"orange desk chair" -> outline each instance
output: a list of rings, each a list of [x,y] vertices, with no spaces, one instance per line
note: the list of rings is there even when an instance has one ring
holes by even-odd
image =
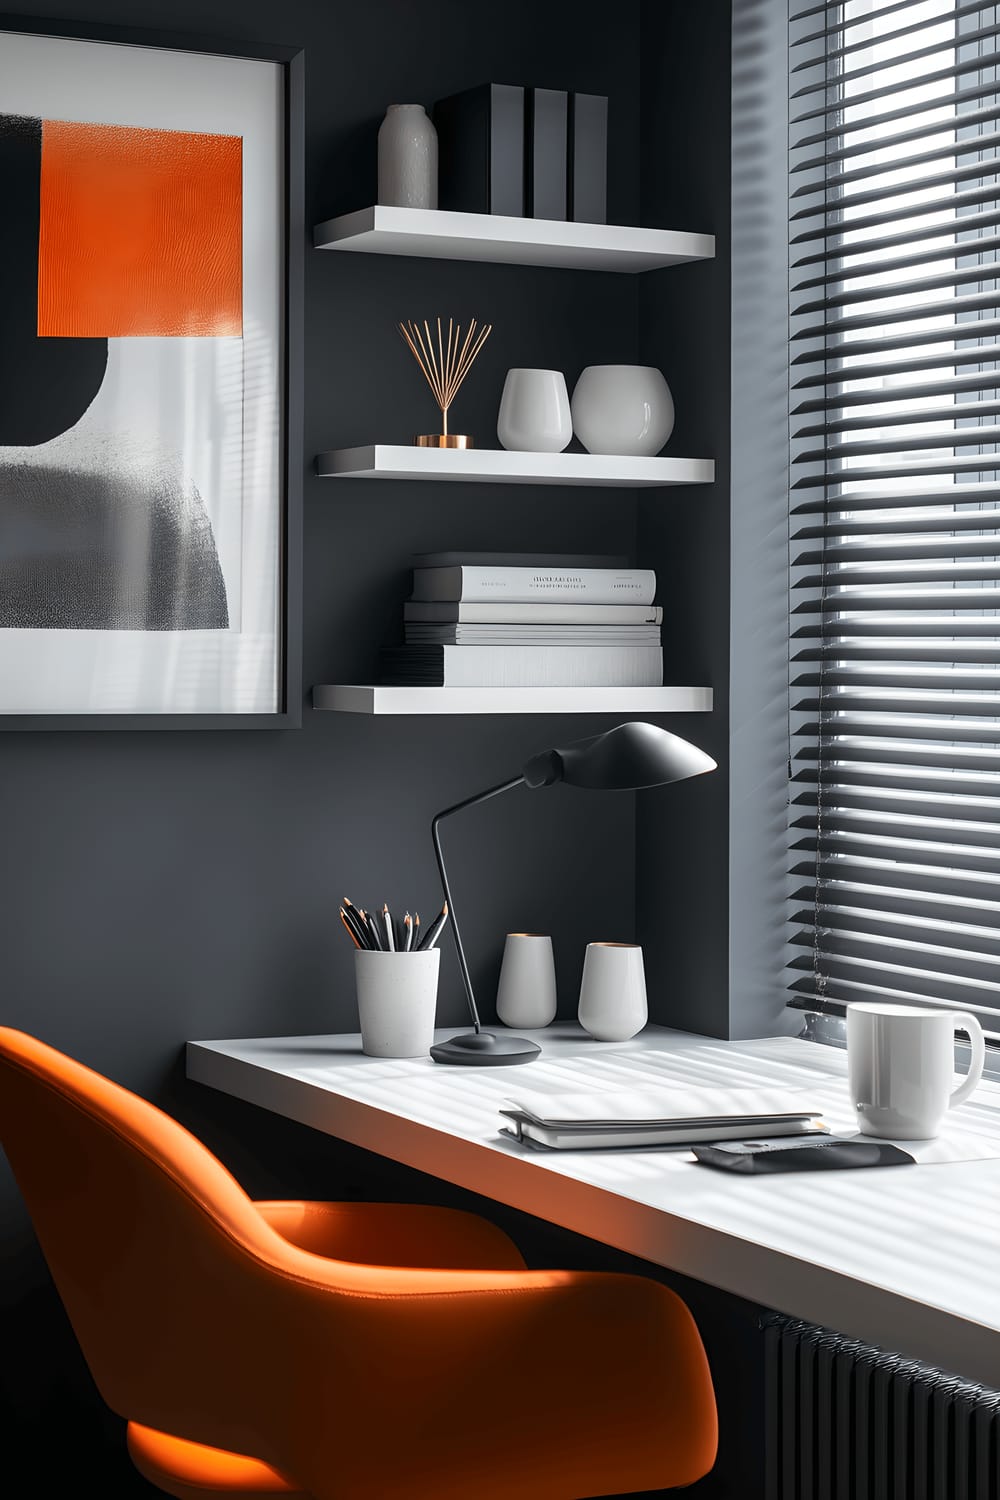
[[[560,1500],[686,1485],[705,1475],[715,1460],[717,1433],[713,1388],[700,1336],[684,1303],[656,1281],[629,1275],[529,1270],[504,1233],[474,1215],[424,1206],[252,1201],[208,1149],[158,1108],[28,1035],[0,1027],[0,1135],[63,1303],[102,1397],[126,1422],[132,1461],[151,1483],[179,1500],[261,1500],[278,1495],[293,1500]]]

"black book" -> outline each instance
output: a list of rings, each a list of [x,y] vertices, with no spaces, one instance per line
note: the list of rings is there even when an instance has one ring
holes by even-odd
[[[567,218],[568,116],[568,94],[564,91],[532,88],[529,94],[528,127],[529,131],[528,164],[528,216],[541,219],[563,220]]]
[[[607,221],[607,131],[608,99],[604,96],[574,92],[569,95],[569,160],[568,164],[569,218],[576,222],[603,223]]]
[[[525,213],[525,90],[520,86],[485,84],[438,100],[433,107],[433,120],[438,136],[439,183],[438,206],[445,210],[523,217]]]

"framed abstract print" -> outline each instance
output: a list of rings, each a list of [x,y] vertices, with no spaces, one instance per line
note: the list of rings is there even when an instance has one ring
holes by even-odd
[[[301,262],[300,56],[206,50],[140,32],[65,35],[65,24],[0,19],[0,718],[4,727],[287,727],[299,722],[299,465],[288,461],[299,450],[298,340]]]

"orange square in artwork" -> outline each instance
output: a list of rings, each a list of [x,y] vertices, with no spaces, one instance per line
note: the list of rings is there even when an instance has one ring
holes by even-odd
[[[240,137],[44,120],[42,128],[38,286],[38,335],[61,337],[190,336],[240,335],[242,331],[242,141]]]

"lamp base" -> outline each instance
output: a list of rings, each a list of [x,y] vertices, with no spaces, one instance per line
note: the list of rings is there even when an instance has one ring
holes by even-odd
[[[436,1063],[470,1066],[508,1066],[530,1062],[538,1056],[541,1050],[538,1044],[527,1039],[484,1032],[471,1032],[458,1035],[444,1042],[433,1045],[430,1049],[430,1055]]]

